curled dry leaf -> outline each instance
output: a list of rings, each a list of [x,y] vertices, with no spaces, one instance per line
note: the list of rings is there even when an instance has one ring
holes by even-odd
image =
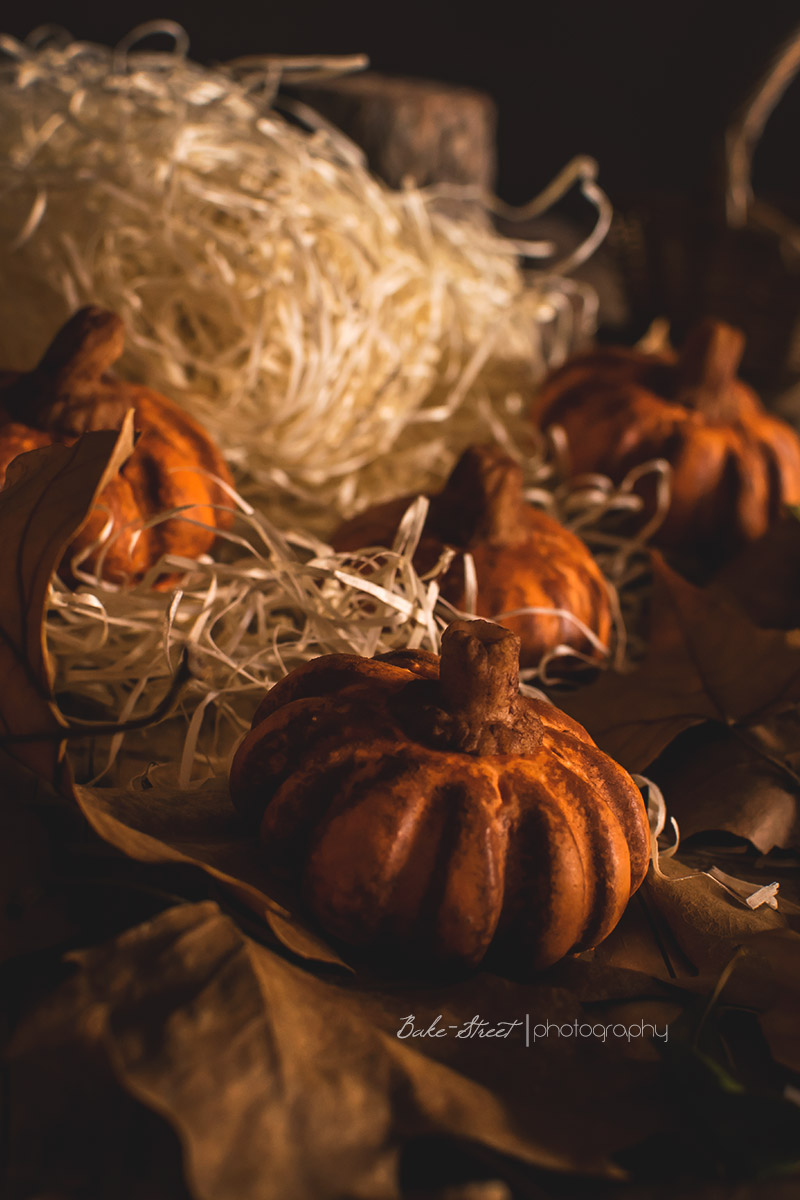
[[[800,750],[800,716],[793,712],[761,729],[748,731],[749,736],[761,734],[758,743],[751,744],[730,730],[708,726],[697,739],[691,733],[677,740],[650,772],[663,791],[670,816],[676,819],[683,841],[695,834],[711,831],[722,831],[747,839],[764,855],[774,849],[800,849],[800,780],[781,766]],[[767,746],[771,757],[764,757]]]
[[[503,1095],[503,1080],[491,1075],[489,1087],[429,1055],[425,1043],[410,1044],[396,1036],[396,1023],[374,1020],[347,989],[314,977],[247,939],[213,902],[182,905],[102,946],[75,954],[76,974],[18,1029],[10,1049],[12,1101],[19,1092],[32,1093],[30,1074],[40,1089],[75,1090],[62,1069],[73,1062],[76,1039],[105,1061],[125,1090],[171,1123],[184,1149],[184,1174],[191,1195],[219,1200],[323,1200],[346,1195],[371,1200],[400,1196],[398,1169],[402,1150],[417,1139],[435,1136],[461,1139],[497,1159],[499,1175],[504,1160],[526,1167],[620,1175],[599,1150],[598,1137],[573,1119],[574,1095],[558,1085],[552,1063],[547,1088],[536,1087],[536,1053],[527,1061],[532,1096],[512,1108]],[[17,1173],[31,1180],[41,1132],[36,1105],[16,1115],[12,1136]],[[552,1128],[557,1118],[561,1124],[560,1145],[571,1141],[571,1152],[553,1148]],[[522,997],[500,980],[503,997],[511,1008]],[[477,996],[467,994],[459,1007],[470,1018]],[[521,1059],[519,1044],[503,1043],[507,1059]],[[552,1117],[541,1110],[543,1092],[551,1095]],[[572,1011],[575,1001],[563,994],[561,1009]],[[642,1124],[625,1131],[631,1139],[642,1135]],[[403,1010],[410,1000],[404,996],[394,1007]],[[501,1050],[494,1044],[494,1071]],[[55,1142],[54,1153],[68,1153]]]
[[[63,723],[52,703],[50,676],[43,639],[43,616],[50,579],[67,546],[86,519],[96,496],[133,450],[132,414],[125,419],[120,433],[95,432],[84,435],[71,446],[54,445],[19,456],[9,465],[4,489],[0,493],[0,521],[5,569],[0,574],[0,675],[5,683],[0,704],[0,739],[5,753],[51,783],[59,782],[64,752],[55,734]],[[42,731],[45,741],[13,741]]]
[[[587,728],[601,747],[630,771],[641,772],[684,730],[707,719],[726,724],[756,720],[800,700],[800,630],[787,632],[759,630],[734,604],[714,589],[695,587],[669,568],[658,554],[652,554],[653,584],[648,651],[640,667],[628,674],[607,671],[593,684],[559,700],[563,707]]]
[[[58,735],[65,725],[52,701],[50,672],[43,639],[43,616],[50,579],[65,550],[85,520],[95,497],[132,450],[132,424],[127,420],[121,433],[93,432],[81,438],[72,446],[54,445],[22,455],[9,465],[5,487],[0,493],[0,536],[4,566],[0,579],[0,737],[0,962],[54,943],[66,936],[70,928],[52,884],[52,845],[41,811],[56,798],[50,790],[68,787],[62,743]]]

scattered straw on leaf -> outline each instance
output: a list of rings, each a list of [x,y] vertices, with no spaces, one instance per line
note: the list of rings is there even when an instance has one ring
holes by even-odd
[[[645,776],[634,774],[633,778],[644,797],[650,828],[650,870],[652,874],[670,884],[693,883],[700,879],[709,878],[742,906],[754,911],[765,905],[773,909],[778,909],[777,895],[781,884],[773,881],[763,887],[727,874],[715,866],[705,870],[694,870],[684,875],[666,874],[660,864],[660,860],[673,858],[678,851],[681,839],[678,824],[674,817],[669,816],[663,794],[657,784]]]
[[[519,390],[532,386],[593,329],[595,293],[552,269],[525,276],[514,244],[495,234],[485,213],[461,221],[439,211],[436,189],[394,192],[369,175],[357,148],[324,122],[309,132],[271,108],[277,85],[292,64],[269,57],[209,70],[186,59],[186,35],[168,22],[141,28],[115,50],[54,36],[32,45],[3,38],[0,72],[0,257],[7,284],[0,325],[0,362],[29,366],[65,316],[85,301],[104,304],[123,316],[129,334],[122,370],[176,398],[202,420],[224,448],[248,497],[272,504],[274,516],[306,506],[319,520],[442,479],[461,448],[487,435],[493,412],[508,422]],[[545,193],[549,205],[577,181],[601,215],[585,249],[589,251],[608,224],[607,202],[592,180],[596,165],[582,158]],[[138,35],[161,29],[176,39],[175,53],[131,52]]]

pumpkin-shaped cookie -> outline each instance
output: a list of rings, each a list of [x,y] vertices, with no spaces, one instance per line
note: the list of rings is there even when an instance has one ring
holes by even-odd
[[[518,637],[499,626],[481,620],[453,622],[444,633],[441,660],[433,653],[402,651],[370,659],[338,654],[321,657],[293,671],[267,694],[235,756],[230,779],[232,802],[259,835],[266,867],[329,935],[373,955],[424,964],[475,965],[488,956],[495,968],[515,973],[548,966],[566,955],[598,944],[614,927],[648,868],[649,829],[642,797],[627,772],[597,748],[583,728],[552,705],[521,697],[518,688]]]
[[[604,656],[577,622],[589,628],[606,648],[613,628],[608,593],[602,574],[584,543],[550,516],[524,502],[522,467],[494,445],[469,448],[460,458],[442,492],[431,497],[428,514],[414,563],[421,573],[435,565],[446,545],[472,554],[477,583],[476,614],[496,621],[520,635],[522,667],[536,666],[547,652],[562,644],[595,659]],[[342,525],[331,538],[335,550],[354,551],[375,545],[391,545],[399,524],[413,497],[408,496],[371,508]],[[458,555],[441,580],[441,594],[458,609],[465,608],[465,575],[463,555]]]
[[[631,469],[651,459],[665,458],[672,467],[671,500],[667,516],[653,540],[659,544],[722,558],[744,542],[761,536],[786,505],[800,502],[800,439],[787,424],[767,413],[754,391],[736,375],[745,343],[741,332],[721,322],[708,320],[695,327],[679,356],[671,353],[647,354],[620,348],[602,348],[575,357],[544,382],[533,403],[532,416],[543,427],[558,425],[565,429],[573,474],[601,472],[619,483]]]
[[[0,378],[0,487],[9,463],[20,453],[56,442],[72,444],[84,431],[119,428],[128,409],[134,409],[134,425],[138,438],[134,450],[117,477],[106,486],[65,559],[65,570],[72,555],[89,547],[107,530],[107,546],[89,556],[82,565],[89,570],[100,568],[105,579],[125,585],[140,580],[165,552],[195,558],[213,547],[217,529],[229,528],[232,518],[229,499],[217,480],[230,484],[230,476],[222,455],[206,432],[178,406],[149,388],[119,380],[108,370],[124,350],[124,326],[119,316],[92,306],[78,311],[59,332],[37,367],[27,374],[7,373]],[[186,513],[144,528],[144,523],[161,512],[188,505]]]

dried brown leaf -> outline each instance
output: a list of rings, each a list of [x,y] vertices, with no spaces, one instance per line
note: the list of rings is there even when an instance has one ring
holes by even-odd
[[[8,756],[0,756],[3,801],[0,805],[0,964],[24,954],[30,954],[66,940],[75,931],[64,909],[63,899],[53,881],[53,841],[46,818],[48,808],[61,801],[41,779]]]
[[[50,578],[69,543],[86,519],[96,495],[133,450],[132,415],[119,432],[91,432],[71,446],[56,444],[21,455],[8,467],[5,486],[0,494],[0,535],[3,547],[4,569],[0,576],[0,675],[5,683],[0,704],[0,738],[4,753],[53,784],[60,780],[64,746],[53,736],[64,723],[53,706],[50,671],[43,639],[43,615]],[[46,737],[41,741],[14,741],[41,731]]]
[[[119,1087],[108,1054],[93,1028],[81,1024],[73,1010],[63,1006],[65,993],[57,991],[56,1006],[39,1008],[34,1022],[41,1040],[26,1040],[20,1056],[4,1064],[5,1137],[0,1192],[5,1200],[172,1200],[192,1200],[182,1180],[182,1152],[175,1133],[164,1120]]]
[[[180,905],[103,946],[73,955],[78,972],[19,1029],[10,1049],[12,1095],[29,1086],[29,1073],[49,1065],[52,1075],[37,1081],[43,1089],[74,1089],[72,1081],[59,1073],[65,1062],[73,1064],[75,1039],[103,1057],[125,1090],[170,1121],[184,1148],[184,1174],[193,1197],[238,1200],[317,1200],[345,1196],[377,1200],[399,1196],[398,1166],[402,1149],[416,1139],[435,1135],[464,1140],[503,1160],[556,1171],[591,1171],[610,1177],[620,1174],[606,1158],[610,1143],[641,1137],[645,1108],[650,1131],[664,1118],[653,1103],[652,1068],[628,1063],[639,1088],[620,1109],[618,1079],[609,1079],[608,1060],[595,1070],[592,1089],[578,1099],[557,1072],[556,1040],[524,1062],[519,1043],[448,1041],[452,1062],[430,1056],[449,1039],[404,1042],[395,1035],[410,1003],[440,1004],[441,996],[396,994],[388,1001],[368,1000],[336,982],[322,981],[246,938],[213,902]],[[477,1004],[494,1003],[494,1018],[511,1016],[523,996],[506,981],[497,980],[488,996],[474,980],[454,1000],[450,1012],[469,1019]],[[15,1145],[36,1151],[37,1114],[28,1110],[11,1134]],[[568,1083],[584,1073],[583,1059],[592,1049],[572,1046]],[[571,1015],[575,1001],[543,988],[538,996]],[[505,1069],[512,1063],[516,1090],[509,1095]],[[474,1055],[479,1064],[470,1077],[460,1066]],[[17,1170],[30,1177],[31,1163],[22,1161]],[[540,1062],[549,1064],[540,1080]]]
[[[695,975],[695,970],[663,923],[655,928],[652,913],[644,892],[640,891],[627,907],[618,925],[602,943],[591,952],[596,966],[639,973],[662,982],[681,980]]]
[[[650,871],[644,885],[646,895],[668,926],[682,950],[701,973],[721,971],[739,947],[759,934],[777,931],[792,932],[786,915],[765,905],[753,911],[733,898],[719,885],[702,872],[694,872],[676,858],[660,862],[666,878],[662,878]]]
[[[442,1037],[407,1038],[423,1054],[448,1065],[491,1090],[515,1114],[519,1122],[576,1164],[619,1150],[671,1120],[656,1073],[639,1069],[636,1041],[586,1033],[586,1027],[605,1020],[604,1013],[623,1001],[638,1004],[638,1020],[647,1020],[648,997],[660,999],[665,991],[659,982],[636,972],[607,968],[596,969],[591,961],[574,960],[546,973],[538,982],[520,983],[485,973],[446,983],[421,983],[357,978],[348,984],[348,993],[370,1020],[394,1036],[411,1014],[415,1031],[432,1026],[449,1031]],[[518,1019],[528,1016],[528,1047],[523,1025],[507,1040],[468,1035],[470,1023],[477,1015],[490,1023]],[[576,1035],[575,1023],[584,1030]]]
[[[760,1025],[769,1046],[771,1054],[776,1061],[795,1073],[800,1074],[800,997],[795,996],[789,1002],[774,1005],[760,1017]],[[800,946],[795,946],[793,951],[800,954]]]
[[[800,1070],[800,936],[796,905],[779,901],[778,912],[765,906],[753,911],[740,904],[705,875],[691,872],[684,864],[674,859],[661,863],[668,880],[650,873],[643,889],[677,943],[701,972],[695,978],[682,976],[674,981],[678,987],[705,997],[711,996],[724,972],[725,980],[717,1001],[756,1012],[772,1056],[779,1063],[792,1070]]]
[[[787,632],[760,630],[719,591],[695,587],[669,568],[657,553],[653,555],[653,590],[648,651],[642,664],[631,674],[606,671],[597,682],[558,702],[587,728],[601,747],[630,771],[642,771],[684,730],[707,719],[727,724],[753,719],[800,699],[800,630]]]
[[[758,626],[771,629],[794,629],[800,627],[800,520],[796,509],[794,514],[785,515],[761,538],[748,544],[721,569],[714,582],[733,598]]]
[[[748,941],[747,948],[752,960],[750,964],[753,974],[757,974],[761,988],[769,997],[757,1006],[761,1010],[759,1020],[774,1059],[791,1070],[800,1073],[800,933],[793,930],[773,930],[757,935]]]

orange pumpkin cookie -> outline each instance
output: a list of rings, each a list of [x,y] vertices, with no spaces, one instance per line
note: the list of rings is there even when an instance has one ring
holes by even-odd
[[[195,558],[211,549],[218,529],[229,528],[233,518],[227,494],[212,476],[230,484],[230,476],[222,455],[203,428],[174,403],[148,388],[120,380],[108,371],[124,350],[124,326],[119,316],[91,306],[76,313],[61,329],[37,367],[27,374],[8,373],[0,379],[0,487],[10,461],[22,452],[57,442],[70,444],[88,430],[119,429],[127,411],[133,408],[138,439],[134,450],[117,477],[106,486],[65,558],[64,572],[72,555],[91,546],[110,523],[110,535],[105,553],[95,550],[83,564],[91,571],[100,567],[104,578],[123,585],[138,581],[164,552]],[[162,511],[188,505],[186,513],[143,529],[142,525]]]
[[[573,614],[607,646],[611,635],[612,622],[608,593],[602,574],[584,543],[550,516],[524,502],[522,468],[494,445],[469,448],[459,460],[442,492],[431,497],[428,515],[414,563],[421,574],[433,567],[447,545],[473,556],[477,581],[477,614],[497,621],[520,636],[522,647],[520,659],[522,667],[537,666],[545,653],[562,644],[595,658],[603,655],[569,615]],[[414,497],[408,496],[370,509],[342,525],[331,539],[335,550],[354,551],[376,545],[391,545],[401,518]],[[465,581],[463,557],[459,555],[441,580],[441,594],[458,609],[465,605]],[[559,609],[562,615],[543,612],[503,615],[522,608]]]
[[[645,354],[622,348],[598,349],[572,359],[546,381],[533,402],[532,417],[541,426],[559,425],[566,431],[573,474],[601,472],[619,483],[631,469],[651,459],[665,458],[672,467],[671,503],[666,518],[653,540],[658,544],[724,557],[744,542],[760,537],[779,515],[784,504],[800,503],[800,439],[791,427],[767,413],[754,391],[736,375],[744,346],[744,334],[720,321],[707,320],[694,329],[680,354]]]
[[[289,886],[319,925],[338,940],[378,956],[438,965],[475,965],[488,956],[494,966],[514,972],[549,966],[565,955],[596,945],[611,932],[647,871],[650,832],[642,798],[628,773],[597,748],[583,728],[552,705],[519,696],[518,637],[486,621],[456,621],[444,633],[441,658],[429,652],[402,651],[369,659],[346,655],[323,656],[295,670],[268,692],[235,756],[230,779],[232,802],[259,835],[266,866],[275,880]]]

